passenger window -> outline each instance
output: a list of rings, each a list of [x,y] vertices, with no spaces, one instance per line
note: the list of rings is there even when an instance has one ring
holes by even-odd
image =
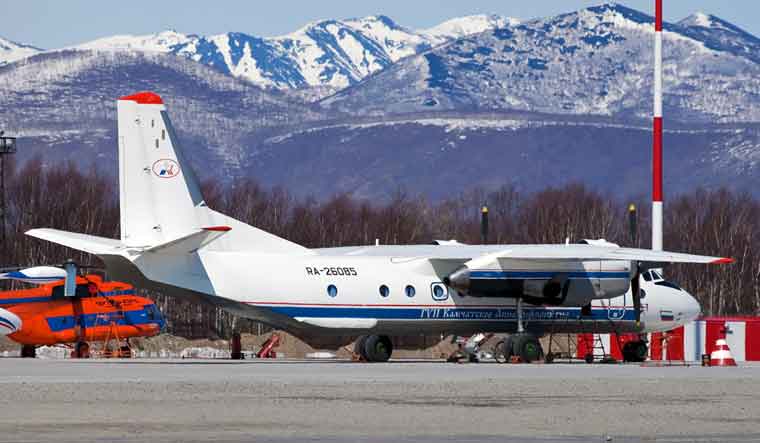
[[[337,296],[337,288],[336,286],[331,284],[327,288],[327,295],[333,298]]]
[[[408,285],[407,287],[406,285],[405,292],[406,296],[410,298],[414,297],[416,293],[416,291],[414,287],[410,285]]]
[[[443,283],[435,283],[431,285],[432,294],[432,298],[437,301],[445,301],[448,297],[448,291],[446,287]]]
[[[381,285],[379,288],[380,295],[385,298],[389,296],[389,288],[385,285]]]
[[[165,140],[165,131],[166,130],[162,129],[161,138],[163,140]]]

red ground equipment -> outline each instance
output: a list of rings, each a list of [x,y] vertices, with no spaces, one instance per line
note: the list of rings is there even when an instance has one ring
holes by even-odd
[[[270,337],[270,338],[266,340],[261,349],[256,354],[257,358],[276,358],[276,353],[274,349],[279,345],[280,341],[280,336],[274,332]]]

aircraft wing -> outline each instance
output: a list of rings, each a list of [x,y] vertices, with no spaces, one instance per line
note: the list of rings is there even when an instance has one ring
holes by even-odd
[[[534,246],[518,246],[479,257],[473,258],[470,262],[490,260],[581,260],[625,260],[642,262],[665,263],[683,263],[722,264],[731,263],[735,260],[730,258],[689,254],[645,249],[581,245],[538,245]]]
[[[599,260],[604,261],[620,260],[640,263],[639,268],[658,267],[662,264],[675,263],[714,264],[732,264],[734,260],[730,258],[679,253],[664,251],[655,251],[646,249],[624,248],[613,246],[572,245],[516,245],[493,251],[481,251],[477,254],[472,254],[471,258],[458,260],[447,257],[428,257],[429,262],[437,269],[441,270],[440,275],[457,267],[463,265],[472,270],[483,269],[508,268],[514,266],[521,266],[530,261],[543,262],[566,262]]]

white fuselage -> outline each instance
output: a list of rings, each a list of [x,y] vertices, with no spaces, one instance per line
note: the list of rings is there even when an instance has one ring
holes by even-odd
[[[390,335],[399,334],[452,332],[463,333],[481,331],[510,332],[516,329],[516,298],[465,296],[445,286],[440,276],[427,259],[375,255],[383,252],[377,249],[367,256],[364,249],[339,248],[302,255],[258,254],[221,251],[199,251],[194,273],[178,273],[175,267],[163,267],[164,261],[137,264],[147,278],[232,301],[293,319],[296,323],[318,334],[382,333]],[[630,289],[624,289],[619,296],[591,300],[591,312],[582,312],[580,305],[547,306],[524,304],[523,310],[526,327],[537,332],[646,332],[666,330],[687,322],[700,314],[699,304],[687,293],[671,284],[663,285],[641,278],[641,286],[645,293],[642,303],[642,325],[636,326]],[[271,321],[275,326],[288,327],[273,317]]]

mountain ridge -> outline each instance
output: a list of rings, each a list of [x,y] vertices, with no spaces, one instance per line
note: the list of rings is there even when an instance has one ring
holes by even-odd
[[[328,65],[315,65],[312,74],[329,65],[335,75],[351,75],[361,79],[335,93],[336,86],[269,88],[231,74],[226,60],[214,57],[222,45],[232,70],[259,67],[249,48],[272,43],[244,34],[223,34],[208,51],[189,51],[210,58],[202,63],[171,51],[202,39],[170,31],[157,34],[155,39],[118,38],[108,43],[122,49],[77,48],[41,53],[0,67],[0,106],[13,111],[0,114],[0,128],[19,137],[19,162],[39,154],[47,168],[74,158],[84,169],[92,163],[107,173],[116,171],[115,98],[140,90],[153,90],[165,99],[183,146],[200,177],[230,182],[254,176],[265,186],[283,186],[295,195],[325,198],[344,191],[368,199],[387,199],[400,188],[441,199],[453,189],[481,186],[488,189],[512,182],[525,193],[555,184],[581,181],[620,197],[648,193],[651,144],[652,24],[649,15],[618,5],[601,5],[547,18],[508,23],[423,49],[413,48],[423,40],[375,44],[375,62],[388,65],[371,73],[370,52],[343,50],[345,42],[405,30],[382,15],[345,23],[323,21],[303,27],[301,34],[316,33],[332,52]],[[664,26],[664,98],[667,192],[678,193],[698,185],[713,188],[727,186],[757,194],[760,171],[760,65],[751,59],[755,39],[707,17]],[[267,72],[285,79],[302,71],[293,57],[276,57],[276,50],[289,51],[281,42],[272,51]],[[495,20],[482,16],[473,22]]]

